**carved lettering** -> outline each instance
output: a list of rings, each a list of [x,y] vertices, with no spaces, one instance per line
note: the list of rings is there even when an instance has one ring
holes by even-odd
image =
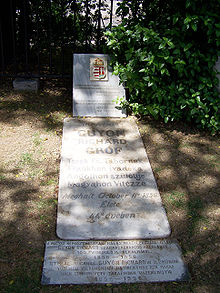
[[[120,203],[113,201],[108,201],[106,200],[102,202],[100,206],[100,208],[106,208],[119,207],[120,205]]]
[[[121,237],[138,238],[165,238],[169,233],[169,227],[152,172],[151,168],[139,136],[135,123],[124,119],[79,118],[75,119],[67,119],[64,126],[64,137],[61,158],[61,172],[58,204],[64,209],[58,209],[57,233],[60,238],[69,239],[92,239],[101,235],[102,239],[117,239]],[[163,220],[163,225],[159,224]]]
[[[122,148],[120,147],[114,147],[100,148],[96,148],[88,147],[90,148],[86,148],[88,149],[86,150],[88,154],[114,154],[112,153],[119,154],[122,150]]]
[[[137,214],[138,213],[115,213],[111,212],[113,213],[106,213],[108,214],[101,213],[93,214],[93,213],[88,217],[87,222],[93,223],[98,220],[101,219],[108,219],[106,220],[111,219],[111,220],[114,219],[125,219],[136,218]]]
[[[121,194],[115,193],[117,194],[112,193],[108,193],[104,192],[105,193],[100,193],[98,196],[98,197],[104,199],[102,198],[113,199],[124,199],[130,196],[131,195],[125,194]]]
[[[82,187],[82,188],[95,187],[93,188],[102,187],[111,187],[112,185],[112,183],[110,182],[82,182],[70,183],[69,181],[68,186],[69,188]]]
[[[69,277],[70,283],[78,283],[80,275],[81,283],[96,282],[120,283],[125,282],[176,281],[185,280],[188,272],[181,258],[181,253],[176,242],[171,240],[140,240],[124,241],[48,241],[46,245],[45,262],[47,268],[44,272],[46,277],[48,271],[50,278],[58,278],[64,276]],[[94,220],[102,220],[103,214],[93,214]],[[167,247],[159,248],[162,243],[167,245]],[[59,274],[53,272],[59,271]]]
[[[113,137],[123,136],[125,135],[125,131],[122,129],[118,129],[114,131],[112,130],[102,130],[98,129],[88,130],[80,129],[82,130],[78,130],[78,135],[81,136],[99,136],[104,137],[102,136]]]
[[[111,175],[111,179],[118,179],[131,178],[131,179],[133,178],[139,181],[139,180],[143,179],[144,175],[145,174],[113,174],[115,175]]]

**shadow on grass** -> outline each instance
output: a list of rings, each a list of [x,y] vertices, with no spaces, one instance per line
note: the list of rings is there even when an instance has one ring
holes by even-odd
[[[13,125],[13,124],[17,123],[16,119],[19,118],[23,120],[30,121],[35,117],[39,118],[43,124],[43,128],[47,130],[52,130],[63,127],[61,117],[63,118],[66,116],[71,115],[72,111],[72,93],[71,84],[70,80],[67,80],[62,83],[42,80],[41,83],[41,87],[38,93],[31,92],[13,91],[12,86],[11,88],[12,81],[8,82],[5,86],[0,88],[0,122]]]
[[[218,211],[220,194],[220,143],[219,136],[214,137],[203,131],[199,131],[195,128],[191,128],[183,123],[177,123],[166,125],[149,119],[140,123],[140,127],[145,145],[162,197],[164,203],[168,212],[168,217],[171,225],[172,235],[180,241],[183,251],[191,272],[192,278],[192,284],[188,287],[195,292],[216,292],[218,285],[217,275],[219,270],[218,267],[219,257],[217,251],[219,234],[218,227],[219,215]]]

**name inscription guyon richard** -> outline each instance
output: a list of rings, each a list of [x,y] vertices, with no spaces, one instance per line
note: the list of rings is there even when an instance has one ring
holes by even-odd
[[[122,239],[153,238],[166,237],[171,233],[168,222],[150,165],[134,120],[93,118],[94,119],[66,119],[64,123],[63,142],[62,146],[58,206],[57,233],[61,239]]]

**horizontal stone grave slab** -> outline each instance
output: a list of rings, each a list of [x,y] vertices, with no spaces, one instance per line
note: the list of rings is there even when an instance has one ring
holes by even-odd
[[[123,283],[154,282],[181,281],[185,281],[189,279],[189,273],[181,257],[181,251],[177,242],[169,240],[142,240],[140,241],[133,240],[129,241],[47,241],[46,246],[42,277],[42,284],[86,284],[97,283],[101,284],[110,283],[116,284]]]
[[[95,118],[79,119],[69,118],[64,120],[64,125],[61,158],[58,202],[57,235],[62,239],[80,240],[97,239],[136,239],[159,238],[167,237],[170,233],[170,229],[166,214],[161,202],[160,195],[141,139],[135,121],[129,118],[125,119]]]
[[[33,91],[37,92],[39,88],[39,79],[30,79],[20,78],[16,78],[13,82],[13,87],[15,90],[28,91]]]
[[[125,91],[122,85],[119,85],[119,80],[117,76],[113,75],[110,66],[109,67],[110,58],[108,55],[102,54],[74,54],[73,61],[73,116],[80,116],[103,117],[126,117],[125,112],[122,111],[116,108],[115,100],[119,97],[121,98],[125,97]]]

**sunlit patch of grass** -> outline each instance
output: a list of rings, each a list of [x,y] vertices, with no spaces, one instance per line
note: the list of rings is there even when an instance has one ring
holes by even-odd
[[[162,171],[163,169],[164,171],[164,167],[158,167],[154,168],[154,173],[158,173]]]
[[[174,191],[165,196],[165,200],[168,204],[168,208],[170,211],[171,207],[173,207],[179,209],[180,209],[184,212],[187,217],[189,221],[188,230],[189,233],[192,234],[199,229],[201,225],[208,225],[208,218],[203,215],[204,206],[204,202],[199,198],[194,198],[188,199],[184,193],[176,191]]]
[[[205,224],[207,225],[209,224],[208,217],[205,217],[202,213],[202,212],[204,208],[204,202],[199,198],[194,198],[190,200],[189,200],[187,204],[187,213],[189,220],[190,218],[189,224],[190,224],[188,228],[190,234],[193,234],[200,226]]]
[[[218,171],[220,171],[220,157],[217,155],[209,155],[207,158],[207,160],[210,166],[217,168]]]
[[[39,132],[36,132],[34,135],[33,142],[35,147],[38,147],[43,141],[43,140],[40,136]]]
[[[40,215],[40,219],[43,224],[48,224],[49,222],[48,218],[44,215]]]
[[[57,204],[57,200],[53,198],[44,198],[43,196],[39,196],[39,201],[37,201],[36,206],[38,210],[44,210],[50,207],[52,207],[56,205]]]
[[[31,169],[28,173],[29,180],[30,179],[32,179],[40,177],[44,175],[44,171],[41,169],[37,168],[35,169]]]
[[[54,209],[57,205],[57,200],[53,198],[45,198],[45,195],[41,195],[40,197],[39,195],[39,199],[35,204],[35,210],[37,210],[38,215],[40,224],[43,225],[45,231],[50,231],[50,228],[52,224],[51,219],[51,214]]]
[[[33,165],[34,163],[33,154],[28,152],[24,153],[22,153],[21,156],[20,163],[19,161],[20,165]]]
[[[0,181],[2,181],[6,179],[6,176],[3,174],[2,173],[1,168],[0,170]]]
[[[50,178],[41,182],[41,186],[47,186],[56,185],[57,184],[57,180],[53,178]]]
[[[63,120],[66,116],[66,112],[60,111],[59,112],[55,112],[53,118],[54,116],[54,119],[58,122],[59,121],[60,122],[64,121]]]
[[[186,195],[184,193],[176,191],[174,191],[172,192],[166,196],[166,201],[171,205],[176,206],[174,207],[185,209],[186,205]]]
[[[188,143],[180,143],[179,147],[182,148],[189,148],[192,146]]]
[[[16,166],[23,175],[26,175],[27,178],[32,179],[36,178],[40,178],[45,175],[43,174],[45,173],[44,168],[43,170],[41,165],[40,167],[38,163],[34,158],[34,153],[30,152],[26,152],[21,154],[20,159]],[[20,173],[19,175],[21,175]]]

